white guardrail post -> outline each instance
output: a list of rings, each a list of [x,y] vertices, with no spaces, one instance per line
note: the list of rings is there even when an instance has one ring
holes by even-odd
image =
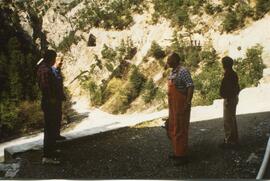
[[[270,136],[269,138],[266,149],[265,153],[264,158],[259,171],[257,175],[256,179],[262,179],[263,177],[268,164],[270,155]]]

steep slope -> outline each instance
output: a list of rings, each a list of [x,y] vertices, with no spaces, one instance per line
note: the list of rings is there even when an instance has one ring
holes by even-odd
[[[131,63],[137,65],[141,64],[143,58],[147,53],[153,41],[157,41],[161,46],[165,47],[169,45],[171,37],[172,37],[173,31],[168,22],[165,21],[162,23],[154,25],[150,25],[146,22],[149,21],[149,14],[145,14],[139,15],[138,14],[133,16],[135,24],[128,29],[122,31],[110,30],[106,30],[98,28],[93,28],[88,32],[77,31],[76,35],[83,38],[75,45],[71,45],[70,50],[64,55],[66,62],[64,66],[64,70],[66,85],[71,91],[73,96],[78,98],[81,97],[87,97],[86,92],[82,90],[79,84],[79,80],[72,81],[82,72],[85,71],[89,71],[91,65],[96,63],[94,59],[95,55],[101,57],[101,51],[105,43],[109,48],[115,48],[120,45],[122,40],[126,40],[130,39],[134,45],[137,49],[137,53],[132,59]],[[59,41],[59,36],[63,36],[64,32],[62,30],[69,32],[70,25],[66,22],[62,21],[62,18],[55,17],[55,22],[48,23],[48,20],[52,13],[49,9],[48,13],[44,17],[44,27],[47,31],[51,31],[47,35],[49,40],[53,43],[57,44]],[[98,74],[93,75],[99,83],[102,79],[106,79],[110,76],[110,72],[107,70],[98,70]],[[87,47],[87,41],[90,33],[94,34],[97,38],[96,47]],[[57,22],[61,21],[61,28],[58,29]],[[102,63],[105,64],[104,60]]]
[[[122,81],[120,90],[127,89],[128,85],[128,78],[132,69],[130,65],[136,65],[146,78],[153,78],[156,85],[160,88],[161,92],[166,92],[166,73],[163,69],[164,59],[160,61],[153,58],[148,54],[153,42],[157,42],[159,46],[165,50],[165,55],[171,50],[176,37],[181,37],[180,39],[185,46],[201,46],[203,51],[216,50],[217,58],[226,55],[232,56],[234,58],[244,58],[247,50],[258,43],[264,48],[262,58],[265,64],[269,66],[269,45],[268,40],[269,14],[257,21],[248,20],[244,27],[230,33],[225,33],[221,30],[223,25],[222,20],[229,8],[225,6],[225,11],[218,14],[209,15],[200,9],[201,14],[193,14],[190,18],[191,22],[197,22],[193,29],[189,29],[184,26],[181,28],[173,27],[170,21],[160,16],[156,24],[150,23],[156,10],[154,6],[154,1],[147,1],[148,8],[143,9],[139,15],[137,12],[133,13],[133,23],[128,27],[121,30],[113,28],[100,28],[87,25],[83,28],[78,28],[78,22],[80,21],[81,13],[89,8],[86,3],[79,1],[71,1],[77,3],[69,9],[63,14],[58,10],[64,7],[61,3],[56,3],[46,11],[43,17],[43,28],[47,33],[47,39],[52,46],[57,48],[65,42],[67,42],[64,50],[61,50],[65,58],[64,75],[65,73],[65,84],[71,92],[74,101],[82,100],[85,104],[84,106],[89,108],[95,106],[99,108],[101,104],[104,111],[114,112],[113,108],[118,100],[123,99],[117,94],[110,95],[104,99],[106,100],[96,101],[104,88],[106,93],[108,86],[114,77],[115,70],[124,62],[123,66],[126,67],[122,76],[121,80],[117,79],[118,83]],[[131,105],[123,112],[135,112],[145,110],[154,110],[162,108],[166,103],[160,103],[163,98],[150,104],[145,104],[142,97],[143,91],[140,90],[139,96],[134,98],[126,104]],[[118,54],[119,49],[130,46],[129,42],[136,49],[135,56],[121,60],[116,57],[112,57],[112,59],[118,59],[114,62],[109,62],[104,56],[102,52],[105,46]],[[86,46],[90,33],[96,37],[96,46],[92,47]],[[97,87],[95,90],[91,89],[89,82],[86,81],[86,88],[82,86],[82,79],[89,80],[92,86]],[[216,1],[215,6],[221,6],[224,1]],[[252,1],[251,6],[254,7],[256,3]],[[233,9],[237,9],[236,4]]]
[[[235,58],[243,57],[245,55],[246,49],[257,44],[259,44],[263,46],[264,50],[262,55],[264,63],[268,67],[270,67],[270,15],[264,15],[266,16],[262,19],[252,23],[247,27],[233,34],[221,34],[217,32],[212,33],[211,32],[210,37],[213,41],[213,45],[216,50],[217,50],[219,54],[227,54],[232,57]]]

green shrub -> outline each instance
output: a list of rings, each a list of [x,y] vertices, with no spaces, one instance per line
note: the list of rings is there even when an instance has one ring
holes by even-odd
[[[223,28],[226,32],[230,32],[236,29],[239,25],[239,21],[237,17],[237,14],[233,11],[231,11],[227,13],[224,19],[223,24]]]
[[[60,5],[61,7],[58,6],[57,8],[58,8],[59,13],[63,16],[67,15],[65,14],[67,13],[77,6],[78,4],[82,2],[82,0],[74,0],[68,3],[60,3]]]
[[[108,84],[105,90],[105,99],[108,99],[110,96],[115,94],[120,91],[122,86],[123,86],[124,82],[121,79],[117,78],[112,78],[108,83]]]
[[[5,101],[1,101],[0,104],[0,127],[1,133],[0,131],[1,138],[3,138],[8,137],[17,133],[19,133],[19,129],[21,125],[20,118],[19,120],[18,113],[19,109],[18,111],[17,103],[11,100],[7,100],[7,98]]]
[[[270,8],[270,1],[268,0],[257,0],[256,3],[256,8],[255,6],[256,12],[256,19],[263,17],[265,14],[269,12]]]
[[[214,9],[214,5],[213,5],[209,3],[208,2],[205,6],[205,8],[204,8],[206,13],[212,15],[215,13]]]
[[[101,51],[102,58],[105,59],[109,60],[113,62],[115,62],[115,60],[117,53],[116,51],[109,47],[105,44],[104,43],[103,48]]]
[[[180,10],[176,12],[176,16],[177,20],[175,23],[179,25],[186,25],[189,20],[189,16],[187,11],[185,10],[187,9],[182,8],[184,9],[180,8],[182,9],[178,9]]]
[[[185,0],[175,1],[177,0],[154,0],[153,2],[155,11],[152,15],[152,22],[157,22],[157,20],[161,17],[167,18],[167,19],[171,20],[171,25],[174,26],[179,27],[183,27],[183,26],[189,29],[191,29],[190,28],[192,24],[189,17],[189,14],[199,14],[201,9],[201,8],[205,2],[204,0],[195,1]]]
[[[143,74],[139,72],[139,69],[135,66],[133,66],[131,70],[130,74],[128,78],[128,83],[121,87],[119,91],[120,92],[116,94],[114,101],[111,106],[112,108],[112,112],[115,113],[124,113],[129,107],[132,101],[134,101],[140,94],[144,86],[145,78]]]
[[[185,52],[185,65],[191,69],[193,70],[197,68],[200,61],[200,50],[194,47],[190,47],[192,48],[187,48]]]
[[[269,0],[256,0],[256,6],[253,10],[250,6],[250,2],[241,1],[233,0],[222,0],[223,5],[217,5],[205,0],[194,1],[190,0],[153,0],[154,8],[154,12],[152,15],[152,22],[157,23],[160,18],[163,17],[171,20],[171,25],[175,27],[184,27],[191,31],[195,25],[190,20],[190,14],[196,14],[200,16],[203,12],[202,9],[208,14],[213,15],[217,13],[221,13],[225,9],[229,9],[223,23],[223,29],[228,32],[235,30],[236,28],[243,27],[246,17],[254,17],[254,12],[256,11],[255,19],[259,19],[270,10],[270,4]]]
[[[101,53],[103,58],[106,60],[110,60],[104,64],[108,71],[112,72],[111,76],[110,77],[122,78],[124,75],[128,73],[129,65],[130,63],[127,61],[125,60],[130,60],[134,57],[137,52],[137,49],[133,44],[132,40],[129,38],[126,40],[122,40],[120,45],[113,49],[104,44],[104,46]],[[101,61],[97,61],[101,63],[98,63],[99,67],[102,67]],[[115,69],[114,67],[117,65],[117,66]]]
[[[66,52],[71,48],[69,47],[73,44],[77,44],[80,39],[80,37],[76,36],[75,33],[76,33],[75,31],[71,31],[68,36],[64,37],[62,41],[59,44],[57,48],[57,50],[64,52]]]
[[[239,26],[242,27],[245,25],[245,21],[246,17],[252,17],[254,13],[253,14],[253,10],[248,4],[244,3],[242,3],[238,5],[236,9],[236,11],[239,23]]]
[[[218,58],[218,56],[216,52],[216,50],[212,49],[214,50],[204,50],[200,52],[200,57],[202,62],[203,60],[203,62],[206,66],[210,65],[211,67],[211,64],[215,63],[215,62]]]
[[[223,29],[227,32],[233,31],[234,30],[245,25],[245,21],[247,17],[252,17],[254,13],[252,8],[249,5],[249,4],[243,2],[238,4],[237,5],[234,11],[230,9],[225,18],[223,22]]]
[[[171,50],[179,54],[179,56],[185,60],[184,65],[185,66],[191,71],[194,72],[198,69],[202,61],[203,64],[210,65],[217,60],[217,55],[215,50],[201,50],[203,49],[199,46],[192,46],[186,45],[186,43],[182,40],[180,36],[178,38],[177,33],[174,33],[171,45],[169,48]]]
[[[210,15],[215,15],[213,14],[218,13],[222,12],[222,8],[221,5],[216,5],[208,3],[207,2],[204,8],[205,12]]]
[[[246,51],[246,58],[242,59],[241,58],[236,60],[235,63],[235,69],[238,74],[239,78],[239,82],[241,89],[252,86],[257,86],[259,82],[263,75],[263,70],[265,67],[263,63],[262,56],[263,48],[259,45],[252,47]]]
[[[103,104],[103,97],[104,95],[101,87],[95,83],[95,81],[89,76],[84,76],[80,77],[80,84],[84,90],[86,90],[89,94],[92,107],[93,106],[99,106]]]
[[[163,108],[168,108],[167,97],[167,93],[166,91],[161,89],[162,88],[157,88],[156,95],[155,99],[160,102],[162,102],[162,104],[160,108],[162,109]]]
[[[103,69],[103,66],[101,61],[97,55],[94,55],[94,59],[96,63],[95,65],[101,70]]]
[[[122,40],[120,45],[116,48],[116,50],[118,53],[118,61],[125,60],[130,60],[134,57],[137,52],[137,48],[134,46],[133,41],[129,38],[125,41],[126,40]]]
[[[114,100],[114,101],[111,106],[112,106],[112,113],[116,114],[121,113],[125,113],[128,108],[129,108],[130,104],[130,98],[129,98],[130,96],[131,88],[129,84],[128,85],[120,89],[119,94],[118,92]]]
[[[156,87],[154,82],[152,78],[150,79],[145,83],[142,97],[145,103],[148,103],[152,101],[156,95],[157,91],[157,87]]]
[[[221,65],[218,60],[219,59],[217,55],[215,50],[214,49],[212,50],[204,50],[200,52],[200,56],[202,63],[202,67],[200,67],[201,71],[194,76],[195,92],[194,91],[193,105],[204,105],[211,104],[213,100],[219,98],[219,92],[220,82],[223,75],[223,73]]]
[[[123,1],[115,0],[107,2],[103,1],[100,2],[96,1],[92,1],[86,0],[88,1],[85,1],[86,8],[82,10],[78,13],[78,20],[77,24],[78,28],[83,29],[87,27],[88,25],[88,28],[95,27],[99,27],[107,29],[113,29],[122,30],[129,27],[133,22],[132,13],[141,12],[143,7],[144,7],[143,2],[142,0],[125,0]]]
[[[174,31],[172,42],[170,49],[175,52],[179,54],[179,55],[183,55],[185,47],[186,47],[186,45],[181,36],[178,36],[176,31]]]
[[[200,73],[194,77],[195,91],[196,94],[200,96],[197,97],[195,95],[193,101],[194,105],[207,105],[212,104],[213,100],[219,98],[219,89],[221,80],[223,75],[222,70],[221,64],[217,61],[216,61],[209,64],[204,64]],[[202,102],[201,102],[195,99],[199,97]]]
[[[107,63],[106,61],[105,65],[106,69],[111,72],[113,72],[114,68],[112,64],[111,63]]]
[[[152,56],[157,59],[161,59],[165,57],[165,52],[159,44],[155,41],[153,41],[150,49],[148,53],[148,56]]]
[[[145,79],[144,75],[141,73],[140,73],[138,68],[134,66],[135,67],[132,67],[131,73],[129,79],[130,85],[131,83],[132,91],[130,97],[130,101],[134,100],[140,93],[144,85]]]
[[[38,101],[31,102],[29,101],[25,101],[21,102],[18,108],[18,115],[22,124],[20,130],[21,128],[22,132],[27,133],[26,131],[35,130],[43,128],[43,114],[41,110],[40,102]]]
[[[73,1],[69,3],[67,8],[68,10],[69,11],[75,7],[80,3],[83,1],[81,0],[73,0]]]
[[[15,102],[11,100],[4,100],[6,101],[0,103],[0,135],[3,139],[16,135],[25,134],[29,134],[29,132],[43,128],[43,114],[41,110],[39,101],[29,101]]]
[[[229,6],[230,7],[236,4],[237,0],[222,0],[222,1],[224,5],[225,6]]]

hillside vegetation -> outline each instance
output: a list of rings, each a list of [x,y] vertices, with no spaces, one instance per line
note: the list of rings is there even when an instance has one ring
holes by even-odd
[[[70,10],[77,6],[84,7],[76,11],[76,16],[70,20],[75,30],[65,37],[58,47],[58,51],[67,52],[72,44],[77,44],[81,38],[76,35],[75,31],[89,32],[93,27],[102,28],[109,31],[114,30],[122,31],[129,28],[133,25],[134,21],[131,15],[138,13],[145,13],[152,5],[151,20],[149,25],[159,23],[164,18],[170,21],[175,31],[173,38],[169,46],[161,47],[158,42],[153,41],[150,49],[139,65],[134,65],[133,59],[136,55],[139,49],[131,38],[125,39],[116,47],[111,47],[105,43],[99,53],[94,54],[94,59],[88,69],[88,73],[80,77],[80,84],[89,94],[91,106],[101,107],[106,111],[114,113],[124,113],[133,107],[134,111],[142,105],[143,109],[156,105],[159,110],[167,106],[166,97],[166,79],[169,72],[163,70],[166,61],[166,57],[171,51],[175,51],[185,58],[185,66],[190,69],[194,79],[196,89],[193,101],[193,105],[206,105],[211,104],[213,100],[219,98],[218,91],[222,75],[222,69],[219,61],[221,57],[216,52],[211,46],[211,42],[206,46],[192,40],[191,35],[195,33],[202,33],[205,25],[209,22],[203,22],[204,26],[202,28],[198,28],[196,23],[191,20],[198,16],[210,16],[221,22],[219,29],[229,33],[242,28],[249,22],[262,18],[269,10],[269,5],[268,1],[259,0],[252,4],[248,1],[222,0],[218,4],[214,4],[209,1],[203,0],[196,1],[184,0],[156,0],[144,2],[139,0],[135,1],[124,0],[120,1],[116,0],[105,0],[97,2],[89,1],[81,1],[77,0],[70,4]],[[264,49],[258,45],[247,50],[246,57],[241,59],[236,60],[235,68],[239,73],[241,88],[257,85],[258,81],[262,76],[263,65],[261,56]],[[104,71],[111,75],[97,82],[96,75],[100,74]],[[154,81],[153,78],[158,72],[162,72],[162,77]],[[181,29],[188,32],[189,41],[181,33]],[[137,85],[133,85],[131,77],[135,77]],[[246,66],[253,67],[247,71],[244,72]],[[155,66],[155,70],[151,69]]]
[[[42,38],[38,29],[37,20],[38,22],[38,15],[37,17],[34,11],[30,12],[31,24],[34,28],[32,36],[30,36],[22,27],[20,23],[19,8],[23,8],[20,4],[10,5],[0,3],[0,25],[1,23],[0,32],[0,80],[1,84],[0,89],[0,142],[16,135],[27,134],[40,129],[43,128],[43,115],[40,107],[40,99],[41,97],[39,89],[37,85],[36,75],[37,63],[41,58],[43,45],[39,45],[34,42],[34,40]],[[69,108],[68,103],[64,107]],[[30,11],[34,9],[29,9]]]
[[[19,18],[16,12],[5,6],[1,6],[0,17],[0,22],[1,26],[0,31],[0,80],[1,84],[0,89],[0,135],[1,139],[17,133],[24,132],[25,129],[32,128],[37,128],[41,127],[42,119],[41,111],[39,109],[39,104],[37,101],[39,98],[39,94],[35,75],[36,67],[36,63],[40,56],[40,53],[31,40],[31,37],[28,37],[22,29],[19,23]]]
[[[146,54],[141,53],[141,45],[134,41],[132,37],[124,38],[116,45],[112,46],[111,42],[102,44],[100,49],[91,49],[91,56],[85,70],[77,73],[80,88],[90,97],[90,105],[115,114],[146,110],[150,108],[162,109],[167,107],[166,81],[170,70],[164,70],[167,55],[174,50],[185,59],[185,66],[191,71],[195,86],[195,92],[192,105],[210,105],[215,99],[219,98],[218,91],[222,75],[222,68],[220,62],[221,55],[217,54],[210,41],[202,45],[191,38],[193,34],[198,33],[204,34],[211,29],[206,19],[219,22],[219,27],[213,27],[221,32],[232,33],[245,27],[251,22],[262,18],[270,9],[270,4],[268,0],[241,1],[231,0],[222,0],[215,2],[203,0],[153,0],[149,1],[137,0],[103,0],[99,1],[85,0],[74,0],[67,3],[63,1],[50,0],[45,2],[41,1],[35,1],[28,3],[21,1],[11,4],[1,3],[0,30],[0,78],[1,84],[0,91],[0,137],[3,138],[37,129],[42,128],[42,115],[39,104],[40,94],[36,84],[35,65],[42,55],[43,51],[48,47],[52,47],[63,54],[69,61],[66,66],[72,63],[76,66],[79,58],[75,56],[74,50],[80,51],[76,47],[87,46],[87,36],[93,29],[111,32],[127,32],[136,22],[133,15],[151,15],[145,28],[149,28],[154,25],[165,21],[169,21],[174,32],[173,36],[166,45],[161,45],[159,41],[152,41],[151,45]],[[241,89],[252,86],[256,86],[261,77],[264,66],[262,62],[263,47],[256,45],[246,50],[246,56],[235,60],[235,70],[239,73]],[[61,36],[59,43],[48,41],[48,32],[44,32],[44,19],[55,20],[58,16],[53,15],[58,15],[64,19],[63,25],[67,24],[71,26],[71,30]],[[23,18],[18,14],[25,13],[33,32],[26,32],[22,24]],[[97,39],[103,39],[102,34]],[[52,17],[48,17],[52,11]],[[183,32],[188,32],[184,36]]]

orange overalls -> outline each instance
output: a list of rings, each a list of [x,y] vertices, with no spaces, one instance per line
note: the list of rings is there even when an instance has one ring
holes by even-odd
[[[184,110],[184,104],[186,101],[186,97],[184,94],[177,90],[174,84],[171,80],[168,80],[168,96],[169,110],[168,131],[168,135],[171,140],[173,148],[174,154],[176,156],[184,156],[187,154],[188,142],[188,132],[190,116],[190,107],[186,110]]]

